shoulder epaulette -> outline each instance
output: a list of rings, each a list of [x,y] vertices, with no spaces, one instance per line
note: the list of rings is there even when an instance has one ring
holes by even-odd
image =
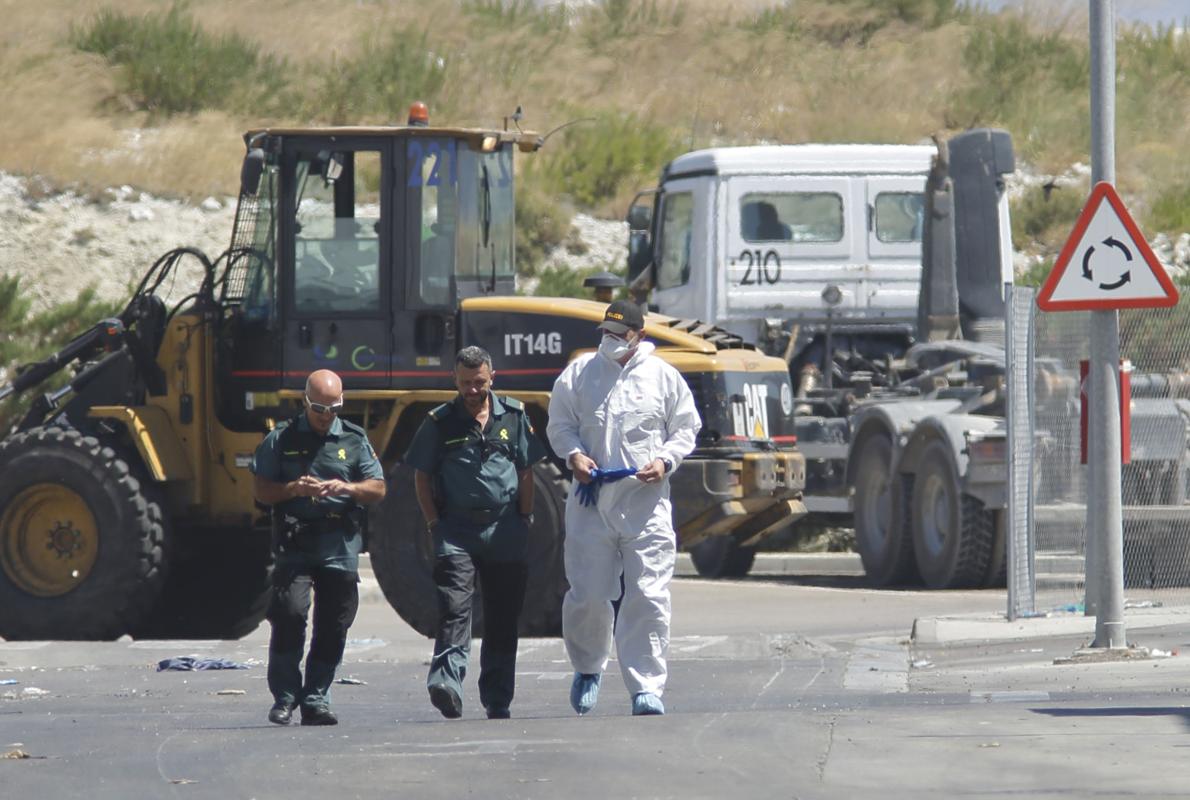
[[[429,417],[436,421],[440,421],[446,417],[449,414],[451,403],[444,403],[432,409],[429,413]]]
[[[524,405],[522,401],[513,397],[501,396],[500,399],[503,404],[508,408],[518,412],[524,412]]]
[[[340,421],[344,428],[359,435],[366,437],[367,435],[366,431],[359,425],[345,419],[340,418]]]

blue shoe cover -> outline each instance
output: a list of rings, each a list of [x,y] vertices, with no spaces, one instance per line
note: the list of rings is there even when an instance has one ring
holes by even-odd
[[[570,695],[570,702],[577,714],[583,715],[591,711],[597,703],[601,677],[599,674],[584,674],[576,672],[572,684]]]
[[[657,695],[646,692],[642,692],[635,695],[632,702],[632,713],[635,716],[652,715],[663,715],[665,710],[661,700]]]

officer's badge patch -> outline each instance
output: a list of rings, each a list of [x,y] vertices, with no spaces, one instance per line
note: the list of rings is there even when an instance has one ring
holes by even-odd
[[[500,438],[505,441],[509,440],[509,434],[507,429],[500,429]]]
[[[347,457],[345,448],[340,448],[338,451],[338,458],[341,460],[346,460]]]

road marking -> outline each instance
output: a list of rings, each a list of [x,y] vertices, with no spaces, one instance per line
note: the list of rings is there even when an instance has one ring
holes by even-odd
[[[694,652],[715,645],[719,644],[728,640],[727,635],[714,635],[710,636],[687,636],[670,640],[670,651],[675,652],[687,653]]]
[[[857,643],[848,661],[843,680],[843,687],[849,690],[886,693],[902,693],[908,691],[909,652],[907,644],[896,638],[883,637],[862,640]]]
[[[1047,702],[1051,700],[1051,693],[1044,691],[995,691],[991,692],[970,692],[970,703],[998,703],[1021,702]]]

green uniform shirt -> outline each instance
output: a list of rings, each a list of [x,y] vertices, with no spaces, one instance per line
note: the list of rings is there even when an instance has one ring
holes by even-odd
[[[545,448],[532,430],[522,404],[513,398],[501,398],[490,392],[490,411],[488,420],[482,431],[472,415],[465,410],[461,397],[433,409],[423,422],[404,456],[407,464],[434,477],[436,496],[443,510],[496,509],[509,505],[516,496],[519,473],[545,457]]]
[[[522,560],[526,555],[528,530],[513,506],[516,498],[520,472],[547,456],[545,447],[534,433],[521,403],[513,398],[502,399],[491,393],[489,418],[482,430],[472,415],[465,410],[461,398],[433,409],[420,427],[404,457],[406,464],[433,477],[436,499],[443,519],[434,529],[434,548],[437,556],[466,552],[500,561]],[[466,512],[473,509],[506,512],[486,523],[467,518]]]
[[[277,426],[256,449],[251,469],[254,474],[275,482],[289,482],[308,474],[321,480],[338,479],[349,482],[384,478],[383,469],[362,427],[336,417],[324,437],[313,431],[304,412],[297,419]],[[362,548],[362,535],[349,519],[345,518],[337,531],[332,523],[301,550],[288,549],[279,555],[279,562],[293,561],[312,566],[324,566],[355,571],[358,567],[358,556]],[[359,507],[349,496],[322,498],[294,497],[277,505],[276,512],[303,520],[336,519]],[[288,427],[296,424],[296,431],[284,434]]]

